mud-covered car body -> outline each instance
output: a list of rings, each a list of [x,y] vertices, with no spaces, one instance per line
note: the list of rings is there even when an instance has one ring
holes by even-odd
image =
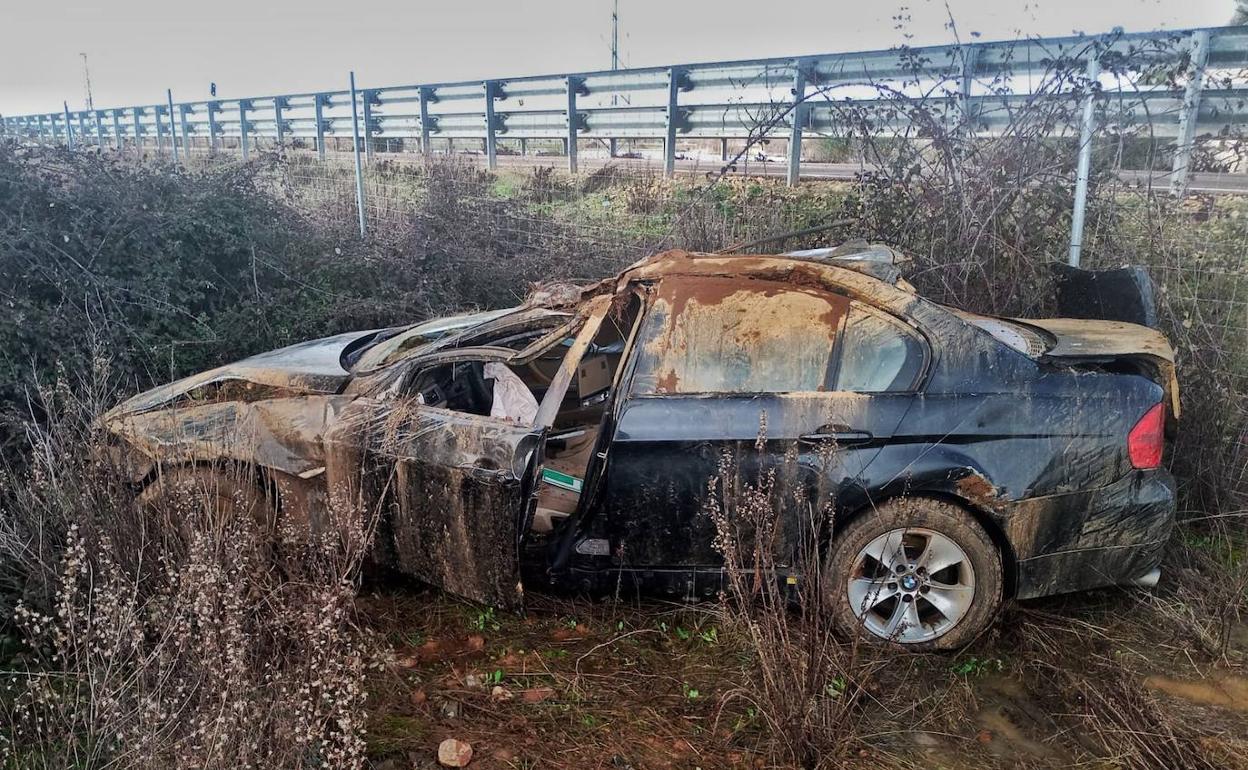
[[[722,563],[705,502],[727,456],[745,479],[779,468],[807,495],[811,507],[830,507],[838,528],[895,497],[929,497],[955,503],[984,528],[1001,552],[1006,596],[1025,598],[1131,581],[1156,568],[1175,513],[1173,481],[1157,460],[1140,460],[1130,445],[1147,415],[1172,427],[1178,411],[1172,352],[1162,336],[1149,328],[1109,321],[996,319],[965,313],[923,299],[899,275],[891,249],[867,247],[828,254],[769,257],[662,253],[598,284],[535,294],[520,308],[314,341],[248,359],[136,396],[104,416],[136,486],[152,485],[170,465],[236,462],[254,465],[278,497],[282,515],[314,527],[337,511],[380,511],[377,558],[457,594],[505,607],[518,603],[525,583],[619,590],[623,585],[688,598],[714,595],[722,586]],[[496,414],[500,381],[482,378],[490,364],[502,364],[532,391],[537,410],[524,419]],[[775,546],[781,578],[799,581],[799,547],[809,520],[794,508],[783,512]]]

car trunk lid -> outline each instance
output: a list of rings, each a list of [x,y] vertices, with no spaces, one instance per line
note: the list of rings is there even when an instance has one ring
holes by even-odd
[[[1040,330],[1050,337],[1051,343],[1040,357],[1055,360],[1075,362],[1126,362],[1139,365],[1142,374],[1147,374],[1163,388],[1171,419],[1177,419],[1180,413],[1179,395],[1173,350],[1163,333],[1149,327],[1120,321],[1053,318],[1049,319],[1009,319],[1014,323]]]

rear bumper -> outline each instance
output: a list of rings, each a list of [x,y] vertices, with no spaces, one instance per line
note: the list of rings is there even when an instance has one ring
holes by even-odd
[[[1173,478],[1167,471],[1159,470],[1134,471],[1112,484],[1097,489],[1024,500],[1013,506],[1003,521],[1017,560],[1016,598],[1031,598],[1129,582],[1146,574],[1159,565],[1175,519],[1175,491]]]

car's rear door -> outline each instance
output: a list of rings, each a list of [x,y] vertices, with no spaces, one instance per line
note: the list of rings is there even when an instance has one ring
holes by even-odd
[[[377,536],[396,568],[457,595],[496,606],[515,607],[522,599],[518,554],[521,535],[527,524],[533,489],[547,431],[580,360],[604,318],[609,298],[593,299],[583,308],[584,319],[531,424],[428,406],[403,390],[385,399],[361,398],[352,404],[328,440],[356,459],[336,463],[348,473],[363,468],[359,493],[363,505],[381,509]],[[467,349],[438,355],[436,361],[503,359],[522,356],[503,349]],[[331,481],[331,486],[349,490],[352,485]],[[414,369],[434,362],[424,360],[412,363]]]
[[[803,516],[798,505],[788,506],[776,546],[779,564],[789,563],[812,524],[809,514],[828,504],[850,505],[865,498],[864,471],[893,433],[914,398],[910,391],[927,360],[921,337],[901,322],[837,294],[811,288],[752,280],[691,277],[664,279],[658,286],[639,333],[629,388],[610,448],[598,521],[588,529],[609,540],[619,565],[641,569],[719,566],[721,559],[715,548],[716,522],[707,513],[708,487],[724,480],[756,484],[770,471],[800,487],[810,501]],[[853,356],[842,355],[837,342],[847,334],[853,342]]]

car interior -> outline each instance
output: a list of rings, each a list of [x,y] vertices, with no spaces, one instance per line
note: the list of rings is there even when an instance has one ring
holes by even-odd
[[[609,313],[578,366],[548,435],[532,531],[547,534],[575,511],[584,479],[628,339],[640,309],[640,299],[634,296],[622,311]],[[441,364],[418,372],[407,392],[416,396],[423,404],[462,412],[522,422],[530,422],[573,343],[569,335],[523,363],[511,365],[473,361]],[[521,350],[552,330],[543,328],[475,343]]]

